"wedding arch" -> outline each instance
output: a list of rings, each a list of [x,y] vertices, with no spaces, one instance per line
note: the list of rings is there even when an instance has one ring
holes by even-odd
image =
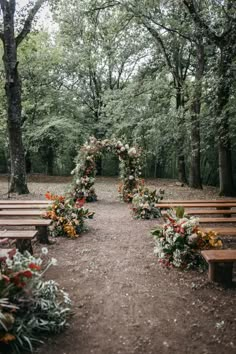
[[[106,151],[115,153],[119,157],[120,165],[120,175],[121,183],[119,187],[119,192],[122,199],[126,202],[130,202],[132,199],[134,191],[138,186],[141,173],[141,149],[135,146],[131,147],[127,144],[123,144],[121,141],[114,139],[99,140],[94,137],[90,137],[88,141],[81,147],[76,160],[76,166],[72,173],[74,176],[72,193],[75,199],[86,198],[87,201],[97,201],[97,196],[94,187],[96,172],[96,160],[102,153]]]

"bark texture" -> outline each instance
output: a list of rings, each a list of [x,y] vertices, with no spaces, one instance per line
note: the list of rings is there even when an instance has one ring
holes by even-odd
[[[216,92],[215,111],[217,128],[218,130],[218,148],[219,170],[220,191],[220,195],[231,196],[235,195],[235,190],[233,181],[231,147],[230,137],[229,133],[230,129],[229,124],[228,104],[233,83],[233,78],[232,65],[235,59],[236,51],[236,19],[234,15],[235,13],[235,0],[227,0],[224,5],[225,21],[222,30],[222,34],[218,34],[213,30],[209,26],[204,20],[202,16],[198,11],[194,0],[182,0],[188,10],[193,20],[202,30],[209,43],[213,43],[218,48],[220,53],[218,63],[218,82]]]
[[[200,145],[200,115],[201,107],[202,85],[202,80],[204,72],[204,47],[202,43],[202,39],[200,37],[196,42],[196,55],[197,59],[195,77],[194,90],[191,105],[191,154],[190,169],[189,184],[191,188],[195,188],[202,189],[200,162],[201,162]]]
[[[21,127],[22,123],[21,116],[22,111],[21,102],[21,80],[18,72],[17,49],[18,46],[24,39],[30,31],[32,22],[37,12],[45,1],[46,0],[37,0],[29,12],[22,29],[17,37],[15,37],[15,24],[16,0],[0,0],[0,4],[3,18],[3,32],[0,32],[0,38],[3,43],[4,52],[3,59],[5,71],[5,89],[7,100],[7,109],[8,115],[7,120],[9,143],[9,148],[11,164],[11,175],[9,192],[24,194],[29,192],[26,181],[26,172],[24,151]]]

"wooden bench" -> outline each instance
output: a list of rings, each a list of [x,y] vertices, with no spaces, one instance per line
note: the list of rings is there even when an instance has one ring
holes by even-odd
[[[236,218],[230,217],[232,218],[216,217],[211,217],[213,218],[204,217],[206,218],[202,217],[204,218],[199,218],[199,222],[202,223],[236,223]]]
[[[205,231],[203,232],[208,232],[212,230],[216,232],[219,236],[236,236],[236,227],[230,227],[224,226],[223,227],[219,227],[205,228],[201,228],[201,230]]]
[[[39,210],[32,210],[26,209],[22,210],[20,209],[18,210],[0,210],[0,217],[41,217],[45,211]]]
[[[182,205],[178,203],[170,203],[172,204],[166,203],[157,203],[155,206],[161,209],[175,208],[181,206],[182,206],[185,208],[217,208],[221,209],[225,208],[230,209],[234,207],[236,208],[236,203],[224,203],[222,206],[222,203],[186,203]]]
[[[26,219],[23,218],[19,219],[0,219],[0,227],[10,227],[14,226],[19,227],[31,226],[36,227],[37,231],[37,239],[42,243],[49,243],[48,236],[48,227],[52,222],[52,220],[46,219],[34,218],[36,219]]]
[[[11,205],[15,205],[19,204],[22,205],[27,204],[25,205],[30,204],[43,204],[47,205],[51,203],[51,201],[47,200],[19,200],[8,199],[4,200],[0,200],[0,205],[4,205],[6,204]]]
[[[24,252],[26,250],[33,254],[33,250],[31,240],[37,235],[37,231],[35,230],[3,230],[5,231],[0,231],[0,238],[4,238],[17,240],[16,241],[16,247],[20,252]]]
[[[199,203],[215,203],[219,204],[230,203],[236,203],[236,198],[232,199],[220,199],[216,200],[212,199],[206,199],[188,200],[164,200],[160,201],[160,203],[169,204],[179,204],[177,205],[187,204],[192,203],[190,204]]]
[[[226,249],[228,250],[205,250],[201,252],[202,255],[209,265],[209,271],[208,276],[210,281],[217,282],[218,282],[228,287],[231,287],[232,285],[233,268],[233,264],[236,260],[236,250]]]
[[[226,210],[218,210],[206,209],[202,210],[202,209],[200,210],[185,210],[185,213],[189,215],[215,215],[220,214],[229,215],[236,214],[236,209]],[[1,216],[1,211],[0,214]]]
[[[0,204],[0,210],[12,210],[34,209],[44,209],[44,210],[49,206],[46,204]]]

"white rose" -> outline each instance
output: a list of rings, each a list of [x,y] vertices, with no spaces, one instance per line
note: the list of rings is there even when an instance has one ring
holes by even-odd
[[[134,147],[130,149],[129,148],[128,155],[131,156],[135,156],[137,153],[136,149]]]
[[[134,176],[130,175],[129,178],[129,180],[133,180],[134,178]]]
[[[129,145],[127,144],[126,143],[125,148],[128,150],[129,149]]]
[[[123,145],[123,148],[122,146],[120,150],[123,152],[125,151],[125,147]]]

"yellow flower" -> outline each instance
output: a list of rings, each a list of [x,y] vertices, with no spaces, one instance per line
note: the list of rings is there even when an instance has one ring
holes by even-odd
[[[9,333],[6,333],[6,334],[0,337],[0,342],[2,342],[6,344],[7,344],[12,341],[16,339],[17,338],[13,335]]]
[[[64,231],[66,232],[69,237],[74,238],[78,237],[77,233],[76,233],[75,229],[72,225],[68,224],[65,224],[63,227]]]
[[[209,241],[209,244],[213,247],[222,247],[222,241],[221,240],[217,240],[213,238],[212,237]]]

